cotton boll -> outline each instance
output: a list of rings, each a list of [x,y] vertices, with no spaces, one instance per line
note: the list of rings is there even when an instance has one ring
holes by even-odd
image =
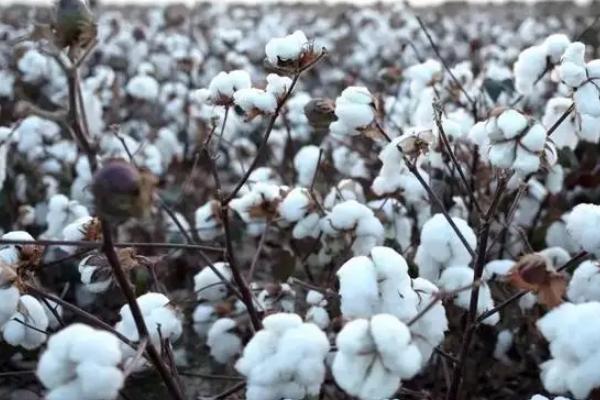
[[[580,204],[575,206],[566,218],[566,228],[569,235],[580,248],[588,252],[600,255],[600,237],[597,233],[597,229],[600,224],[600,206],[593,204]]]
[[[221,232],[221,224],[219,214],[219,205],[216,200],[212,200],[195,210],[195,225],[200,239],[205,240],[211,240],[217,237]]]
[[[402,379],[409,379],[417,373],[422,363],[421,356],[417,348],[411,341],[411,336],[406,326],[395,317],[385,314],[378,314],[370,320],[359,319],[354,320],[345,325],[336,340],[338,351],[335,356],[332,366],[332,373],[337,384],[347,393],[365,400],[385,398],[393,395],[400,387]]]
[[[272,94],[275,98],[280,99],[284,96],[291,87],[292,81],[289,77],[280,76],[276,74],[269,74],[266,78],[267,81],[266,92]]]
[[[585,61],[584,63],[585,53],[585,45],[580,42],[575,42],[568,45],[563,55],[559,69],[560,79],[567,85],[574,88],[578,87],[586,78]]]
[[[593,117],[600,117],[600,94],[598,89],[595,85],[591,83],[587,83],[579,87],[572,97],[576,105],[577,110],[579,113],[589,115]]]
[[[235,104],[241,108],[247,114],[254,111],[258,111],[267,114],[271,114],[275,112],[277,105],[277,100],[272,94],[260,89],[254,88],[244,88],[235,92],[233,97]]]
[[[534,84],[538,77],[541,76],[546,68],[547,62],[547,50],[542,46],[532,46],[522,51],[514,65],[515,85],[518,92],[524,94],[528,94],[533,90]]]
[[[414,342],[421,353],[423,366],[427,363],[433,353],[435,347],[443,341],[445,332],[448,328],[448,323],[444,306],[441,302],[438,302],[409,327]],[[418,297],[417,308],[417,312],[423,312],[425,308],[429,306],[439,291],[438,287],[427,280],[422,278],[417,278],[412,281],[412,286]]]
[[[93,293],[103,293],[109,289],[113,282],[112,270],[105,256],[98,254],[93,254],[85,257],[79,263],[78,268],[81,283],[85,286],[87,290]]]
[[[280,62],[286,62],[298,60],[308,44],[308,40],[302,31],[297,30],[293,33],[284,37],[276,38],[269,40],[265,47],[265,52],[268,60],[271,64],[276,65]]]
[[[359,133],[359,130],[365,128],[372,123],[375,117],[375,110],[373,97],[365,87],[352,86],[345,89],[336,100],[335,109],[335,114],[339,119],[330,125],[330,132],[337,135],[354,135]]]
[[[302,147],[296,154],[294,157],[294,165],[297,175],[297,181],[299,185],[308,187],[312,182],[316,173],[321,152],[319,147],[312,145],[308,145]]]
[[[557,63],[560,62],[561,57],[566,49],[570,43],[570,39],[564,34],[552,34],[545,39],[543,45],[545,48],[546,53],[553,63]]]
[[[446,291],[453,291],[467,287],[473,284],[474,272],[471,268],[466,267],[457,266],[444,270],[440,278],[439,283],[440,288]],[[477,307],[477,314],[480,315],[489,310],[494,308],[494,304],[489,286],[482,282],[479,287],[479,293]],[[472,289],[466,289],[458,292],[453,299],[454,304],[463,309],[469,310]],[[499,315],[496,313],[484,319],[483,323],[490,325],[496,325],[499,321]]]
[[[296,222],[303,218],[309,211],[312,202],[310,193],[305,188],[294,188],[288,193],[279,205],[278,210],[281,217],[285,220],[291,222]]]
[[[13,346],[20,346],[28,350],[32,350],[40,346],[46,341],[47,337],[44,332],[48,327],[49,321],[43,307],[38,300],[29,295],[24,295],[20,297],[16,313],[12,315],[9,321],[2,327],[3,337],[6,342]],[[37,329],[37,331],[29,327],[31,326]]]
[[[584,261],[575,270],[567,288],[567,296],[569,300],[575,303],[583,303],[589,301],[600,301],[600,267],[596,261]]]
[[[2,326],[16,313],[19,302],[20,294],[19,290],[14,286],[4,287],[6,283],[2,281],[2,286],[0,289],[0,327]]]
[[[116,399],[124,383],[124,374],[118,367],[122,357],[119,340],[111,333],[94,329],[82,324],[73,324],[53,335],[48,342],[48,347],[40,358],[37,369],[37,375],[41,382],[49,391],[46,396],[48,399],[109,400]]]
[[[206,266],[198,273],[194,277],[194,292],[198,300],[202,300],[215,301],[224,299],[228,293],[228,289],[225,283],[223,283],[221,279],[210,267]],[[233,277],[228,263],[222,262],[217,262],[212,265],[229,283]]]
[[[506,353],[510,350],[513,342],[513,333],[509,330],[503,330],[498,333],[496,343],[493,354],[494,358],[500,361],[505,364],[511,364],[510,359]]]
[[[236,335],[234,331],[237,326],[235,320],[228,318],[221,318],[215,322],[209,330],[207,336],[207,344],[210,349],[211,356],[218,362],[222,364],[228,363],[232,358],[241,353],[242,347],[242,340]]]
[[[128,82],[125,89],[128,94],[133,97],[137,99],[144,100],[150,102],[154,102],[158,100],[160,90],[160,86],[156,79],[148,75],[136,75]]]
[[[324,361],[330,347],[326,335],[312,323],[303,323],[298,315],[279,313],[270,315],[263,320],[263,329],[256,333],[244,349],[242,356],[236,363],[236,369],[247,378],[247,386],[246,398],[250,400],[258,400],[288,398],[303,398],[309,395],[317,395],[325,377],[325,370]]]
[[[527,127],[528,122],[526,118],[520,113],[514,110],[507,110],[501,114],[498,118],[497,123],[499,129],[503,132],[503,136],[507,139],[512,139]]]

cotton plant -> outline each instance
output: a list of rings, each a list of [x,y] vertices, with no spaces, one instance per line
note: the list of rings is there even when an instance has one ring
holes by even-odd
[[[354,255],[368,254],[372,248],[382,244],[384,239],[384,227],[370,208],[353,200],[348,200],[334,206],[320,221],[320,227],[325,236],[338,237],[348,236]]]
[[[401,386],[403,380],[410,379],[418,373],[422,364],[422,358],[417,346],[413,342],[411,334],[407,326],[394,316],[387,314],[378,314],[369,319],[356,319],[346,324],[336,339],[337,350],[332,365],[332,371],[335,381],[345,392],[362,400],[388,398],[394,395]]]
[[[241,357],[234,366],[246,379],[247,383],[246,396],[247,400],[277,400],[281,398],[294,398],[298,399],[318,395],[325,378],[326,371],[325,359],[330,349],[330,345],[325,333],[312,323],[304,323],[297,314],[275,313],[263,319],[263,329],[257,332],[245,347]]]
[[[586,399],[594,389],[600,387],[600,376],[596,367],[599,361],[600,355],[597,345],[600,327],[597,322],[597,316],[600,311],[600,303],[591,301],[577,304],[565,303],[554,309],[538,320],[537,326],[544,338],[549,342],[550,352],[550,359],[540,364],[542,384],[547,391],[554,394],[569,394],[576,399]]]
[[[36,375],[47,390],[45,398],[49,400],[66,400],[70,399],[91,400],[112,400],[118,398],[120,389],[124,386],[125,376],[120,367],[122,356],[119,339],[111,333],[94,329],[84,324],[76,323],[69,326],[52,335],[48,341],[47,347],[41,356],[36,371]]]

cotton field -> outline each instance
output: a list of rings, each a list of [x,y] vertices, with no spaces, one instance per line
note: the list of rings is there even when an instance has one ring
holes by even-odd
[[[198,3],[194,6],[118,7],[81,0],[57,0],[55,7],[0,6],[0,398],[11,400],[189,400],[465,399],[600,400],[600,7],[563,3],[507,6],[448,4],[435,8],[415,8],[402,2],[367,6]]]

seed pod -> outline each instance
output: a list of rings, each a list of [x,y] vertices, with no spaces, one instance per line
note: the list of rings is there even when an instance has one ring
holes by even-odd
[[[335,104],[332,99],[322,98],[315,98],[307,103],[304,108],[304,112],[311,126],[317,129],[321,128],[324,129],[328,128],[330,123],[336,120],[335,113]]]
[[[57,45],[61,48],[73,47],[86,48],[95,38],[97,33],[97,29],[91,12],[84,0],[57,0],[55,11],[55,18],[53,26]]]
[[[111,159],[94,175],[91,187],[98,216],[112,223],[121,223],[131,217],[143,217],[149,213],[151,205],[154,186],[156,182],[155,178],[147,171],[141,172],[131,164],[121,159]]]

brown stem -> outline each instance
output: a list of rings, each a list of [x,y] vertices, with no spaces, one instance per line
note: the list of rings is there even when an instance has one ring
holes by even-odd
[[[463,338],[459,357],[459,361],[455,367],[452,381],[447,394],[447,400],[457,400],[460,395],[460,389],[466,365],[466,360],[468,353],[476,328],[477,310],[479,295],[479,285],[472,289],[469,309],[467,316],[467,321]],[[492,222],[495,213],[506,186],[506,178],[501,178],[496,191],[496,194],[484,218],[482,229],[478,239],[477,255],[475,260],[474,271],[474,281],[479,281],[482,277],[485,265],[487,253],[487,243]]]
[[[111,267],[117,283],[125,297],[130,308],[132,316],[138,332],[140,341],[151,338],[135,294],[130,282],[124,270],[121,265],[113,244],[112,233],[110,224],[103,219],[101,222],[104,241],[103,250]],[[160,354],[150,339],[147,344],[147,351],[150,361],[157,370],[165,384],[172,398],[178,400],[184,400],[181,390],[168,368],[161,358]]]

